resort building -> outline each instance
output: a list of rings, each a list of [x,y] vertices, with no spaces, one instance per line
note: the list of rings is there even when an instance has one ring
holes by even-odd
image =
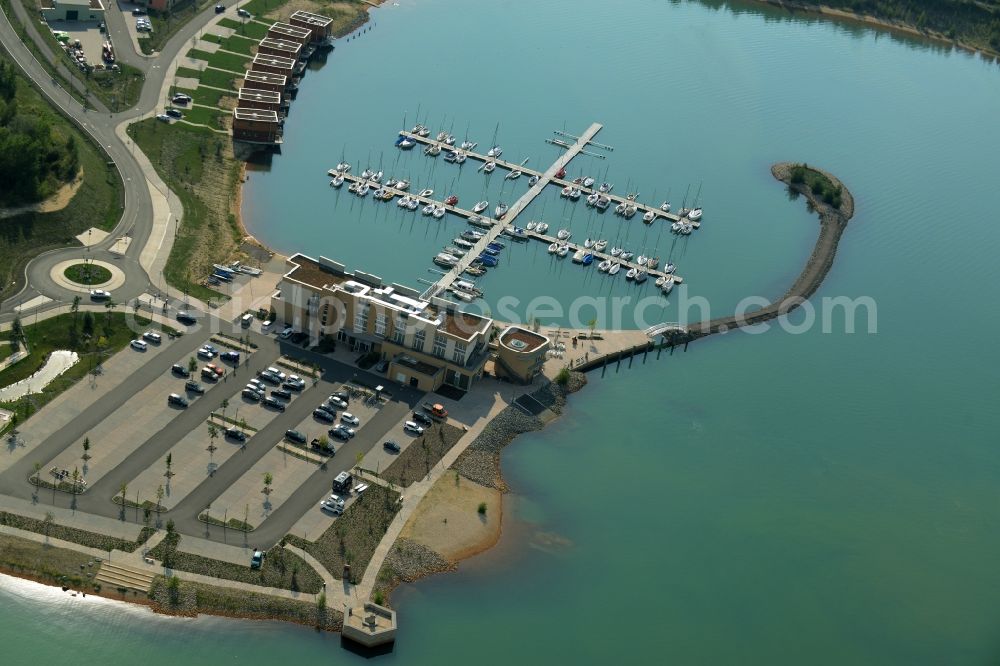
[[[259,52],[254,58],[251,64],[251,70],[285,76],[287,80],[292,77],[296,61],[288,58],[278,56],[261,54]]]
[[[250,70],[245,72],[242,88],[261,90],[265,90],[279,93],[285,90],[288,80],[286,76],[264,72],[258,72]]]
[[[445,384],[466,391],[481,374],[490,353],[489,345],[493,319],[457,310],[454,304],[440,299],[423,300],[415,289],[396,284],[385,285],[379,277],[359,271],[348,272],[343,265],[323,257],[317,260],[297,253],[286,261],[290,270],[284,275],[272,297],[272,305],[279,319],[297,330],[308,332],[314,340],[330,335],[357,352],[373,352],[387,363],[387,376],[391,380],[426,391],[436,390]]]
[[[501,333],[497,340],[497,353],[494,366],[496,374],[521,383],[530,383],[541,373],[551,344],[548,338],[525,328],[511,325]]]
[[[299,43],[280,39],[264,38],[259,42],[258,49],[258,53],[261,54],[285,57],[294,60],[298,60],[302,50],[302,45]]]
[[[100,0],[40,0],[40,7],[41,13],[46,21],[103,21],[105,8]]]
[[[289,23],[294,26],[310,30],[312,42],[320,43],[328,41],[331,36],[332,19],[324,16],[302,10],[298,10],[289,17]]]
[[[263,90],[259,90],[243,87],[238,91],[238,101],[237,105],[239,109],[253,109],[268,110],[278,112],[281,110],[281,94],[276,92]]]
[[[269,27],[267,33],[267,38],[275,39],[294,42],[304,46],[310,42],[312,38],[312,32],[305,28],[280,22],[276,22]]]
[[[281,143],[281,134],[279,118],[276,111],[245,108],[236,108],[233,112],[233,122],[232,131],[234,140],[250,143],[273,144]]]

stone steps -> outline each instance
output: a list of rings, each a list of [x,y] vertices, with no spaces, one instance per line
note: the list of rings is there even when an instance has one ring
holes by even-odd
[[[123,587],[147,593],[156,574],[150,572],[108,562],[103,562],[100,569],[95,577],[95,581],[116,587]]]

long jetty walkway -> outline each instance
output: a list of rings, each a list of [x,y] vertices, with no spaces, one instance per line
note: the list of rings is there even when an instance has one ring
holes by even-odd
[[[572,187],[580,190],[584,198],[596,192],[605,196],[615,205],[623,203],[635,206],[639,216],[651,211],[659,218],[663,218],[672,222],[683,220],[694,228],[700,228],[700,222],[687,219],[684,215],[663,211],[658,206],[644,204],[616,194],[598,192],[597,187],[585,187],[565,178],[558,178],[554,175],[559,172],[559,167],[553,172],[551,168],[544,173],[552,172],[544,184],[552,184],[561,188]],[[400,135],[425,146],[437,146],[444,152],[459,151],[471,159],[485,163],[494,161],[498,168],[514,171],[519,171],[527,177],[538,176],[540,180],[536,185],[542,184],[543,173],[516,163],[468,150],[463,150],[452,145],[405,130],[399,132]],[[561,142],[553,144],[567,149],[564,155],[570,155],[570,159],[580,153],[587,144],[592,142],[588,139],[588,133],[597,125],[594,135],[602,126],[595,122],[574,144]]]

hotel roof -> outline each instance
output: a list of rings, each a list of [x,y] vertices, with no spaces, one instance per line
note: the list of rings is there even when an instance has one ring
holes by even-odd
[[[311,38],[312,34],[308,29],[280,22],[276,22],[270,26],[269,31],[271,31],[300,39]]]
[[[235,120],[242,120],[278,123],[278,117],[276,112],[272,110],[249,109],[243,108],[237,108],[233,110]]]
[[[302,10],[298,10],[291,15],[290,18],[314,25],[318,27],[326,27],[332,23],[332,19],[325,16],[320,15]]]

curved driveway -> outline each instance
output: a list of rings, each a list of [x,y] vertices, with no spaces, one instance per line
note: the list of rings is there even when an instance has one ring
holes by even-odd
[[[156,275],[150,276],[138,261],[154,229],[154,204],[149,189],[155,183],[165,197],[169,194],[152,169],[144,170],[134,154],[135,146],[120,137],[115,129],[137,119],[153,115],[162,103],[161,96],[165,77],[171,63],[206,24],[218,16],[210,4],[206,9],[181,28],[156,57],[143,57],[136,53],[125,23],[126,17],[114,6],[106,14],[106,20],[120,60],[144,71],[145,81],[137,106],[123,112],[106,114],[94,110],[88,111],[53,80],[16,34],[7,15],[0,11],[0,39],[14,60],[47,98],[100,144],[110,160],[116,165],[124,186],[125,203],[119,223],[106,239],[91,247],[89,256],[118,265],[126,275],[126,283],[114,292],[119,303],[135,298],[147,290],[152,282],[169,291]],[[0,303],[0,321],[11,319],[16,306],[40,295],[53,300],[40,307],[41,312],[72,300],[76,293],[54,282],[50,276],[51,269],[61,261],[82,257],[82,247],[72,247],[49,251],[32,260],[27,266],[25,285],[19,293]],[[123,257],[108,250],[122,236],[130,236],[131,242]],[[169,251],[172,239],[167,233],[156,252],[164,257]],[[179,206],[170,212],[174,219],[181,217]],[[223,4],[234,6],[237,0],[223,0]]]

